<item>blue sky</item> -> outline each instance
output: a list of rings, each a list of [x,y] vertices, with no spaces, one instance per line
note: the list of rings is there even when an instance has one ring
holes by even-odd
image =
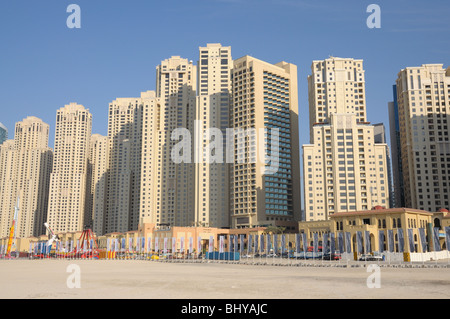
[[[416,66],[427,63],[443,63],[445,68],[450,65],[450,2],[446,0],[425,1],[409,0],[372,1],[238,0],[143,1],[58,0],[36,1],[13,0],[0,2],[0,122],[7,126],[13,139],[14,124],[30,115],[40,117],[51,126],[50,146],[53,147],[56,110],[71,102],[76,102],[90,109],[93,115],[93,133],[107,134],[108,103],[118,97],[138,97],[140,92],[155,89],[155,67],[164,59],[176,54],[197,62],[199,46],[214,43],[231,46],[234,59],[248,54],[271,63],[285,61],[298,65],[300,132],[300,144],[309,143],[307,81],[312,61],[334,56],[364,59],[368,121],[375,123],[383,122],[388,127],[387,103],[392,100],[392,88],[398,72],[406,66]],[[81,29],[70,29],[66,26],[67,6],[73,2],[81,7]],[[381,7],[381,29],[369,29],[366,24],[367,6],[373,2]]]

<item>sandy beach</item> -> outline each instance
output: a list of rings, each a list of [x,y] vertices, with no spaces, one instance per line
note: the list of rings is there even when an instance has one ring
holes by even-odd
[[[369,276],[374,274],[365,267],[297,267],[216,263],[171,263],[130,260],[0,260],[0,298],[5,299],[57,299],[102,298],[113,299],[117,298],[180,299],[238,299],[242,298],[261,299],[308,299],[312,298],[347,299],[386,299],[398,298],[431,299],[450,299],[450,268],[379,268],[379,288],[369,288],[367,284]],[[75,283],[79,283],[79,288],[73,287]]]

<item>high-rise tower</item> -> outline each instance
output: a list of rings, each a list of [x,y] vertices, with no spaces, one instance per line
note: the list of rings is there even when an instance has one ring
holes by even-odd
[[[312,73],[308,78],[310,125],[310,145],[303,145],[304,192],[305,204],[305,217],[307,221],[328,219],[332,213],[370,209],[377,205],[389,207],[389,191],[387,160],[387,145],[382,143],[376,143],[374,128],[366,119],[365,83],[363,61],[349,58],[339,58],[332,57],[322,61],[313,61],[311,68]]]
[[[88,168],[89,146],[91,136],[92,124],[92,114],[83,106],[75,103],[71,103],[57,110],[55,134],[55,142],[53,168],[51,176],[49,205],[47,221],[51,229],[55,232],[64,232],[81,231],[85,226],[86,203],[87,191],[90,181],[88,177]]]
[[[229,126],[229,117],[231,98],[231,70],[233,66],[231,55],[231,47],[224,47],[219,44],[207,44],[207,47],[199,47],[198,76],[198,92],[196,113],[197,129],[195,133],[195,138],[199,147],[197,156],[195,182],[195,225],[202,225],[214,227],[228,227],[230,223],[229,216],[229,165],[225,159],[226,130]],[[213,134],[216,132],[221,134]]]
[[[230,167],[230,200],[231,224],[233,228],[249,227],[259,225],[275,225],[282,223],[300,220],[301,209],[300,204],[299,138],[298,129],[298,112],[297,67],[291,63],[282,62],[271,64],[249,56],[245,56],[233,61],[232,80],[232,106],[230,112],[230,127],[234,129],[234,133],[231,139],[234,143],[234,150]]]
[[[434,212],[442,208],[448,208],[450,203],[449,195],[450,179],[450,147],[449,132],[450,110],[450,67],[444,69],[442,64],[425,64],[418,67],[408,67],[399,71],[396,83],[396,98],[398,115],[400,155],[401,159],[402,175],[395,177],[403,179],[405,206]]]
[[[16,237],[23,237],[38,236],[44,233],[44,224],[46,220],[48,205],[49,179],[52,167],[53,152],[48,146],[49,126],[40,119],[35,117],[28,117],[22,121],[16,123],[14,140],[1,146],[0,183],[0,206],[3,236],[11,225],[14,208],[18,200],[19,208],[16,227]]]

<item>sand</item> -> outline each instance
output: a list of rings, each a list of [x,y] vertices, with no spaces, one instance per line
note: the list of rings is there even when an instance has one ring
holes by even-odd
[[[238,299],[242,298],[261,299],[320,299],[324,298],[335,299],[373,298],[382,299],[402,298],[427,299],[450,299],[450,268],[379,268],[380,274],[379,288],[369,288],[367,284],[368,277],[376,273],[368,272],[368,267],[351,267],[347,268],[327,267],[290,267],[284,266],[213,263],[170,263],[150,261],[125,260],[0,260],[0,298],[5,299],[52,299],[105,298],[109,299],[124,298],[169,299]],[[70,270],[70,264],[79,269],[79,281],[74,280],[76,273]],[[78,282],[80,287],[71,287]]]

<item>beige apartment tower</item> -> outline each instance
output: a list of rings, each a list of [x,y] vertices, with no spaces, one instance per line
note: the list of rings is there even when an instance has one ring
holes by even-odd
[[[106,212],[109,172],[109,154],[110,146],[108,137],[97,134],[93,134],[90,139],[89,160],[88,171],[90,176],[89,195],[87,208],[88,214],[86,214],[87,224],[89,224],[94,233],[98,236],[105,234],[105,226]]]
[[[195,163],[195,191],[195,225],[210,227],[226,227],[230,226],[229,213],[229,165],[225,159],[226,130],[229,126],[229,117],[231,98],[231,70],[233,66],[231,55],[231,47],[225,47],[220,44],[207,44],[207,47],[199,47],[198,76],[198,93],[196,107],[196,129],[195,136],[198,154]]]
[[[232,139],[234,147],[230,169],[230,212],[232,228],[241,228],[266,225],[275,225],[279,223],[296,221],[300,220],[301,211],[300,200],[299,144],[298,121],[297,67],[291,63],[282,62],[271,64],[249,56],[245,56],[233,61],[232,80],[232,104],[230,112],[230,127],[235,129]]]
[[[402,176],[396,176],[403,179],[405,202],[405,206],[428,211],[437,211],[441,208],[449,208],[450,199],[450,149],[449,132],[450,110],[450,67],[444,69],[442,64],[425,64],[418,67],[408,67],[399,71],[396,83],[396,95],[400,141],[399,149],[401,160]]]
[[[49,126],[40,119],[35,117],[28,117],[22,121],[16,123],[14,140],[6,141],[0,148],[0,209],[1,237],[7,236],[12,223],[15,206],[19,205],[16,228],[16,237],[22,237],[38,236],[45,233],[44,223],[46,219],[48,206],[48,195],[50,175],[52,168],[53,152],[48,146]]]
[[[51,229],[55,232],[70,232],[83,230],[85,226],[87,191],[91,182],[89,178],[88,171],[89,145],[91,136],[92,124],[92,115],[84,106],[74,103],[70,103],[57,111],[55,133],[55,143],[53,169],[51,176],[48,214],[47,221]]]
[[[164,224],[174,226],[192,226],[194,219],[195,199],[195,167],[193,161],[193,150],[189,141],[182,141],[177,129],[185,130],[192,137],[194,133],[196,86],[196,67],[192,62],[178,56],[174,56],[163,61],[156,69],[156,92],[148,91],[143,102],[143,125],[142,158],[140,218],[159,225]],[[181,158],[187,158],[187,160],[178,162],[175,146],[179,143],[188,142],[188,146],[185,150],[189,154],[181,154]]]
[[[326,220],[335,213],[370,209],[377,205],[389,207],[389,190],[387,162],[387,145],[383,143],[375,143],[374,126],[370,125],[366,120],[365,83],[363,61],[349,58],[339,58],[331,57],[322,61],[313,61],[311,68],[312,73],[308,78],[310,125],[310,145],[303,145],[303,162],[304,184],[305,214],[305,221]]]
[[[116,232],[122,232],[137,229],[139,222],[141,171],[142,124],[142,98],[138,97],[132,98],[118,98],[109,104],[108,130],[109,152],[108,188],[107,195],[105,222],[105,230],[107,233]]]

